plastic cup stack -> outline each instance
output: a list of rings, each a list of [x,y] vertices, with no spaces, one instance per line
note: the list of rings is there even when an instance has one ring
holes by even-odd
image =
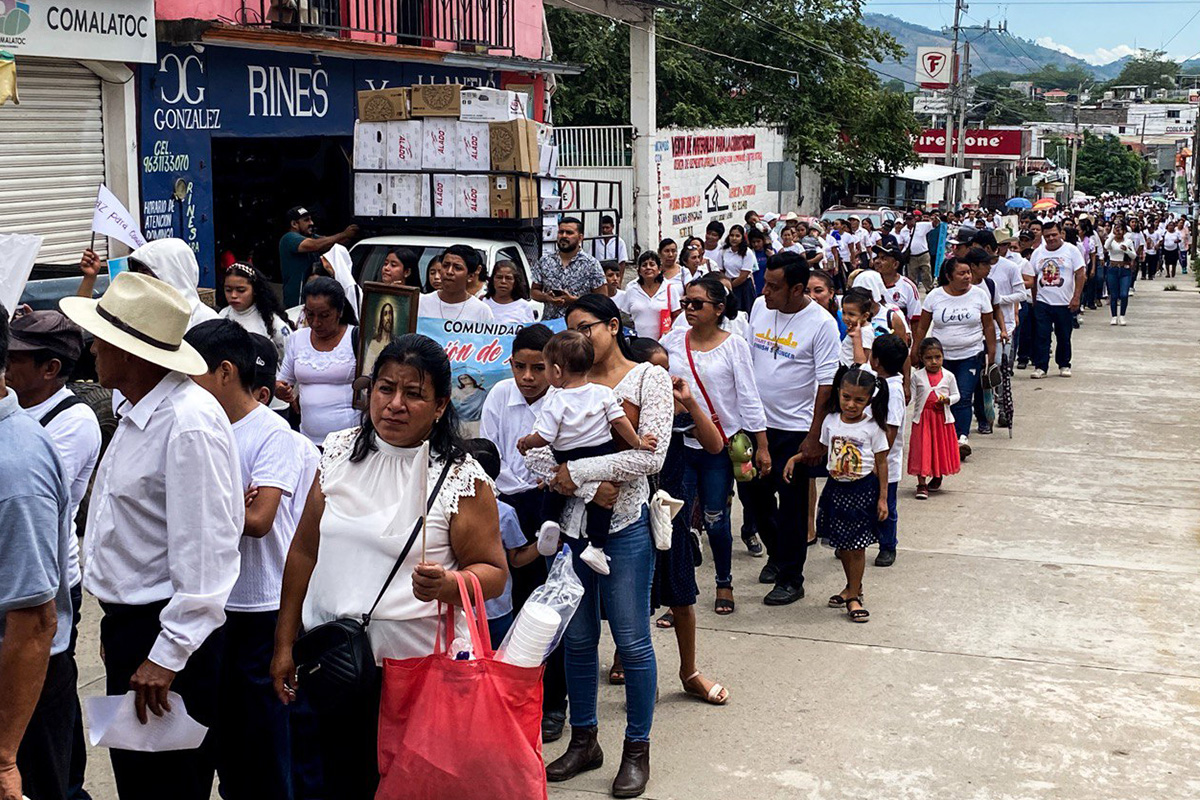
[[[536,667],[541,666],[562,622],[559,613],[549,606],[536,602],[527,602],[520,612],[509,636],[506,648],[501,658],[503,662],[523,667]]]

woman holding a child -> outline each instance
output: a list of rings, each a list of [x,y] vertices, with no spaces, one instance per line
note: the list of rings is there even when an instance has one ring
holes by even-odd
[[[636,797],[644,791],[649,778],[649,741],[657,683],[657,671],[649,624],[650,594],[656,556],[648,520],[649,476],[661,469],[670,440],[674,404],[671,379],[662,367],[635,363],[621,331],[620,312],[610,299],[595,294],[584,296],[567,309],[567,327],[589,337],[595,354],[590,380],[613,389],[640,437],[653,436],[658,444],[652,451],[631,450],[556,464],[549,449],[531,452],[528,460],[535,473],[541,473],[553,490],[571,496],[584,487],[574,502],[613,503],[613,519],[605,552],[609,559],[610,575],[601,575],[579,562],[575,550],[575,569],[585,588],[584,598],[565,632],[564,644],[572,737],[566,752],[546,767],[549,781],[563,781],[602,765],[603,755],[597,739],[597,708],[601,602],[606,614],[626,676],[627,723],[622,758],[612,789],[615,797]]]

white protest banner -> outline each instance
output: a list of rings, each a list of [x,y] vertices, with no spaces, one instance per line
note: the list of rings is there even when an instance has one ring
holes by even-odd
[[[0,301],[10,316],[14,313],[23,293],[42,243],[42,236],[27,234],[0,234]]]
[[[100,184],[93,217],[92,230],[97,233],[115,238],[134,249],[145,245],[147,241],[130,213],[104,184]]]

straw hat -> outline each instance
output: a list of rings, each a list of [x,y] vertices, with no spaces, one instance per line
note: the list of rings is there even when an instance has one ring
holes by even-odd
[[[189,304],[179,292],[164,282],[140,273],[123,272],[114,279],[100,300],[78,297],[60,299],[60,308],[67,317],[84,329],[109,344],[153,364],[189,375],[198,375],[207,372],[206,363],[200,354],[183,340],[192,314]]]

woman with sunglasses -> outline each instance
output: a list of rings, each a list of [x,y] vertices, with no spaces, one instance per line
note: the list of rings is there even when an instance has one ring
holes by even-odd
[[[706,276],[689,285],[682,303],[690,328],[673,332],[663,342],[668,352],[671,374],[684,380],[703,411],[712,418],[726,443],[737,434],[743,432],[755,440],[758,466],[765,473],[770,471],[770,459],[767,446],[765,414],[754,374],[749,346],[745,338],[733,335],[719,325],[723,318],[734,319],[736,311],[728,290],[717,276]],[[734,484],[734,466],[727,448],[714,455],[703,450],[700,443],[693,438],[684,440],[687,447],[683,477],[684,497],[696,496],[703,512],[703,526],[709,537],[716,573],[716,597],[713,610],[720,615],[732,614],[735,609],[732,582],[732,538],[729,500]]]

